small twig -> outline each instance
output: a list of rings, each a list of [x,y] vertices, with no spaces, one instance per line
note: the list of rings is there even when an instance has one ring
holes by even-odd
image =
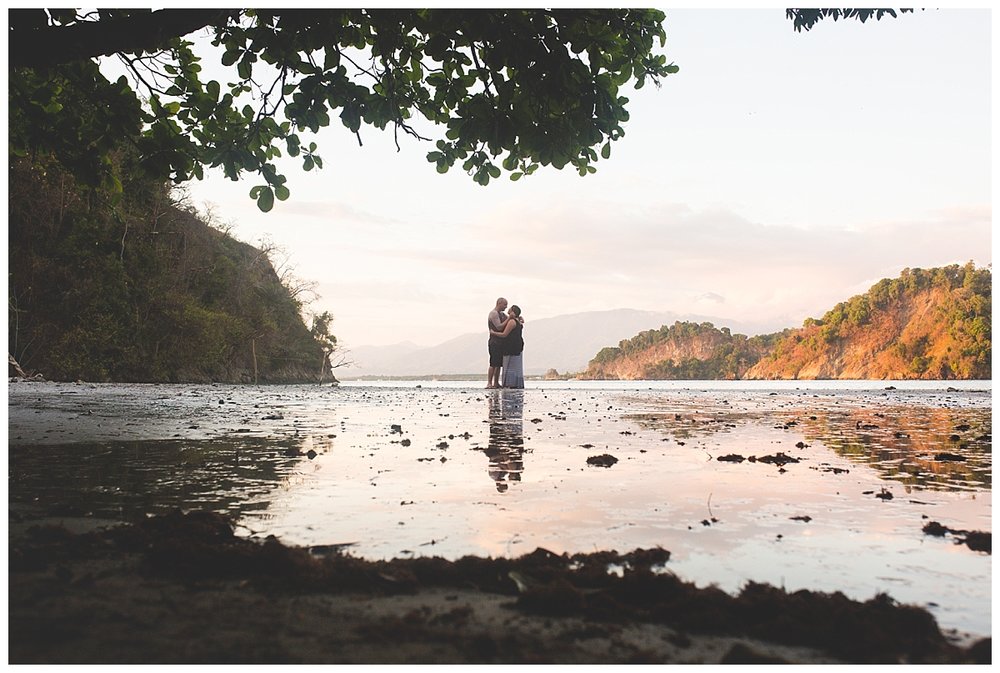
[[[710,493],[707,504],[710,517],[710,518],[714,520],[714,516],[711,509],[711,503],[712,493]]]
[[[128,231],[128,222],[127,218],[124,222],[124,230],[121,242],[120,261],[123,261],[124,257],[126,239]]]

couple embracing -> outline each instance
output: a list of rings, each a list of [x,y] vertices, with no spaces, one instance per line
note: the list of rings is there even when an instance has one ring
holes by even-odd
[[[505,312],[508,306],[507,300],[501,297],[497,300],[495,308],[489,313],[488,324],[490,335],[488,344],[489,364],[487,388],[524,388],[523,363],[522,356],[524,343],[522,338],[523,322],[520,308],[515,305],[510,306],[509,315]]]

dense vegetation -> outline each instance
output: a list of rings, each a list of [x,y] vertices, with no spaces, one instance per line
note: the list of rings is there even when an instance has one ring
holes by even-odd
[[[991,271],[970,263],[930,269],[905,269],[898,278],[880,280],[866,293],[837,304],[820,319],[808,318],[800,329],[749,338],[706,323],[680,323],[645,332],[599,352],[591,362],[586,377],[594,378],[682,379],[783,378],[862,378],[989,379],[991,375]]]
[[[674,356],[661,359],[654,358],[642,363],[637,378],[659,380],[738,379],[769,350],[780,335],[761,335],[750,338],[741,334],[732,334],[729,328],[717,328],[710,323],[676,322],[671,326],[664,325],[660,329],[643,331],[630,339],[621,341],[618,346],[602,349],[589,364],[588,376],[605,379],[612,363],[631,357],[643,360],[642,354],[654,350],[664,350]],[[696,345],[701,357],[692,354],[691,345]]]
[[[930,269],[904,269],[898,278],[881,280],[863,294],[837,304],[820,319],[807,319],[801,330],[778,344],[770,356],[770,360],[801,359],[804,351],[814,356],[826,352],[842,352],[853,343],[863,342],[876,344],[884,359],[894,359],[897,377],[968,378],[991,378],[991,270],[977,268],[970,263]]]
[[[281,282],[266,254],[206,225],[191,212],[173,203],[168,186],[146,178],[134,168],[135,156],[121,149],[112,155],[120,174],[127,177],[120,193],[83,186],[49,155],[11,160],[9,178],[9,213],[8,348],[24,369],[57,380],[285,382],[331,380],[327,357],[331,344],[328,316],[322,316],[313,335],[302,320],[300,298]]]

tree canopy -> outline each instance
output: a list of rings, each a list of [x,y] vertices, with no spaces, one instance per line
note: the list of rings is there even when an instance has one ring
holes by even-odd
[[[544,166],[572,167],[582,175],[594,172],[597,160],[610,157],[611,142],[622,138],[629,117],[621,87],[659,81],[679,69],[654,51],[665,46],[662,11],[625,9],[399,10],[390,9],[256,10],[245,9],[77,10],[20,9],[9,11],[9,151],[15,155],[49,151],[76,174],[121,190],[109,154],[122,139],[134,144],[148,175],[181,183],[203,176],[206,168],[221,168],[231,180],[250,172],[262,178],[250,193],[264,212],[290,193],[275,161],[284,155],[300,158],[305,171],[323,167],[317,144],[309,135],[338,121],[361,142],[362,125],[387,129],[420,138],[433,124],[447,127],[426,157],[442,174],[457,164],[482,186],[506,171],[513,181]],[[232,77],[231,81],[204,80],[202,64],[216,58]],[[115,56],[126,73],[112,82],[100,58]],[[194,35],[208,35],[212,56],[197,52]]]
[[[880,20],[885,16],[897,17],[897,10],[885,8],[811,8],[809,9],[786,9],[786,17],[793,21],[794,28],[797,32],[808,31],[823,19],[831,19],[835,21],[842,19],[855,19],[864,23],[872,18]],[[899,9],[898,13],[912,13],[914,9]]]

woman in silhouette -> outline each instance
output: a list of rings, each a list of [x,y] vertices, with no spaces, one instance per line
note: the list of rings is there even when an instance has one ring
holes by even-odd
[[[504,355],[502,368],[501,387],[524,389],[523,361],[522,357],[524,344],[522,333],[523,329],[523,320],[519,306],[511,305],[508,312],[508,320],[503,324],[501,332],[491,330],[491,334],[502,338],[503,351]]]

